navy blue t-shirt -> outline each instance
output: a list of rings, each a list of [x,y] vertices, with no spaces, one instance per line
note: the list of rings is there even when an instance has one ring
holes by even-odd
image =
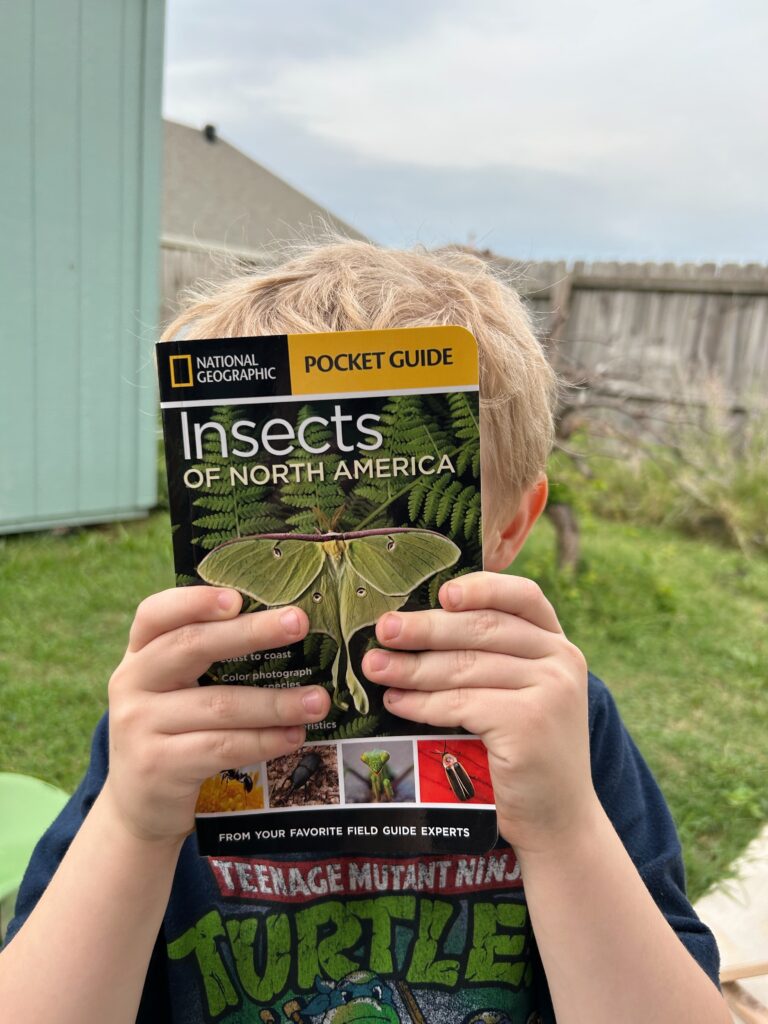
[[[153,952],[137,1021],[141,1024],[215,1022],[223,1024],[352,1024],[451,1024],[554,1024],[552,1005],[530,925],[523,884],[513,850],[502,840],[490,854],[411,858],[318,856],[201,858],[193,836],[183,844],[164,921]],[[655,780],[627,732],[606,686],[590,675],[589,704],[592,770],[597,795],[661,911],[696,961],[716,983],[720,964],[715,942],[686,899],[680,845],[671,816]],[[107,716],[96,728],[88,772],[63,811],[37,845],[21,887],[8,939],[19,930],[56,869],[104,782],[108,765]],[[83,889],[100,884],[97,877],[83,880]]]

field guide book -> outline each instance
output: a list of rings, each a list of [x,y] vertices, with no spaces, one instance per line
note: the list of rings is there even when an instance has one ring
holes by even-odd
[[[244,595],[243,614],[291,604],[306,611],[311,629],[303,642],[212,665],[199,684],[275,687],[320,684],[332,697],[328,717],[307,730],[306,744],[295,753],[262,763],[234,766],[203,782],[195,812],[201,855],[285,853],[312,851],[420,855],[489,851],[498,835],[486,750],[477,736],[407,722],[383,708],[384,688],[367,681],[360,665],[365,652],[376,644],[374,625],[387,611],[438,608],[437,593],[443,582],[482,567],[478,359],[475,338],[462,327],[441,326],[390,330],[164,342],[156,350],[166,455],[177,584],[231,586]]]

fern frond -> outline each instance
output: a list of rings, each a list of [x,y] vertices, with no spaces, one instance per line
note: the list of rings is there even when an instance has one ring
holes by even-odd
[[[238,505],[241,511],[246,513],[279,514],[280,508],[275,502],[268,500],[268,496],[261,493],[257,494],[252,494],[240,492],[237,495]]]
[[[285,519],[285,525],[294,528],[295,532],[306,533],[312,533],[323,532],[319,529],[318,518],[315,510],[312,509],[289,516]]]
[[[476,539],[479,543],[479,530],[481,511],[481,497],[479,492],[476,492],[469,503],[464,519],[463,531],[465,537],[468,541]]]
[[[337,647],[336,641],[331,637],[327,635],[323,635],[320,647],[320,651],[318,663],[322,671],[331,666],[336,655]]]
[[[202,444],[203,459],[193,467],[201,473],[213,467],[220,469],[220,478],[213,481],[204,491],[196,493],[192,503],[195,511],[204,513],[193,520],[194,532],[192,543],[208,551],[228,539],[263,530],[265,533],[281,521],[276,517],[277,507],[269,501],[273,489],[266,485],[231,483],[236,470],[240,474],[247,463],[232,454],[229,446],[224,456],[222,441],[217,430],[208,430],[203,437]],[[246,415],[242,409],[235,406],[217,406],[212,411],[209,421],[221,425],[229,438],[233,423]]]
[[[305,639],[303,645],[304,661],[308,663],[315,662],[322,671],[326,669],[333,663],[337,648],[336,642],[328,634],[310,633]]]
[[[429,455],[436,457],[445,453],[446,438],[438,420],[433,414],[419,395],[399,395],[388,398],[379,414],[379,429],[382,435],[382,443],[376,453],[376,458],[393,459],[398,457],[417,458]],[[352,492],[356,498],[361,498],[369,502],[375,508],[393,500],[405,488],[399,478],[382,477],[365,477],[354,484]],[[413,482],[412,478],[404,485],[409,487]]]
[[[455,537],[462,534],[466,514],[473,497],[477,492],[476,486],[468,485],[462,489],[456,498],[451,512],[450,525],[451,536]]]
[[[375,507],[372,503],[355,492],[350,492],[342,516],[339,521],[337,528],[341,531],[357,529],[360,523],[373,513]],[[368,528],[376,528],[394,525],[385,508],[368,523]]]
[[[321,639],[321,634],[315,633],[309,633],[305,638],[303,642],[302,649],[305,660],[309,661],[317,658],[319,652]]]
[[[258,670],[254,672],[254,680],[257,684],[262,680],[269,682],[271,678],[271,673],[275,671],[284,671],[291,666],[291,655],[286,655],[278,658],[273,657],[267,662],[262,662],[258,664]]]
[[[442,527],[449,516],[454,503],[456,499],[463,489],[460,481],[453,479],[440,498],[437,505],[436,516],[436,525]]]
[[[330,736],[326,735],[325,738],[330,739],[345,739],[364,738],[373,735],[378,725],[380,718],[380,714],[373,714],[358,717],[349,722],[341,724]]]
[[[226,532],[231,523],[232,519],[231,515],[224,513],[213,513],[194,520],[192,525],[209,531],[222,531]]]
[[[454,436],[463,440],[472,440],[479,438],[478,413],[478,401],[476,393],[455,392],[448,395],[448,403],[450,411]]]
[[[329,511],[334,511],[330,503],[336,495],[332,495],[329,500],[323,500],[327,498],[319,489],[315,489],[310,493],[305,494],[298,492],[290,496],[290,506],[297,509],[318,509],[322,511],[327,504]]]
[[[195,585],[199,585],[201,581],[196,576],[192,576],[182,573],[176,573],[176,586],[178,587]]]
[[[412,489],[408,498],[408,513],[412,524],[417,521],[429,490],[429,479],[425,477],[420,479]]]
[[[283,528],[283,521],[275,516],[245,516],[240,521],[241,536],[246,536],[265,533],[281,532]]]
[[[386,486],[382,488],[381,484],[371,482],[361,483],[357,485],[354,491],[355,498],[365,500],[369,502],[378,503],[382,497],[382,491],[385,497],[391,493],[391,480],[386,480]]]
[[[438,593],[443,584],[453,579],[456,579],[473,571],[471,568],[464,568],[458,571],[450,568],[437,573],[429,582],[428,589],[429,602],[432,607],[437,607],[438,603]]]
[[[223,511],[232,512],[235,506],[235,499],[230,489],[224,494],[220,495],[216,495],[209,493],[202,495],[194,500],[193,504],[195,508],[207,510],[214,512]]]
[[[269,487],[254,487],[244,488],[239,486],[235,488],[228,487],[220,493],[209,491],[194,500],[193,505],[197,508],[213,511],[224,511],[231,512],[252,507],[256,505],[268,507],[273,509],[277,507],[269,500],[270,496]]]
[[[213,531],[197,537],[194,541],[197,545],[207,550],[211,550],[228,540],[232,539],[232,534],[227,531]]]
[[[430,487],[427,494],[422,513],[423,525],[429,528],[435,528],[439,525],[437,519],[439,506],[445,492],[453,481],[453,477],[448,474],[443,474],[432,479]]]
[[[333,479],[340,457],[329,452],[322,456],[323,478],[306,478],[306,474],[298,470],[299,479],[290,480],[280,485],[279,498],[281,506],[288,510],[297,510],[294,514],[284,519],[289,524],[305,532],[323,531],[325,522],[333,521],[341,507],[345,506],[346,496],[341,483]],[[334,446],[336,439],[328,424],[312,422],[303,434],[308,448],[320,449],[327,445]],[[304,467],[317,462],[319,457],[299,446],[290,457],[292,462]],[[311,405],[305,405],[297,411],[295,428],[316,414]]]

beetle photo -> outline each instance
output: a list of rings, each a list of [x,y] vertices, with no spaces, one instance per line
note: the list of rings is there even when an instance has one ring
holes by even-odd
[[[335,744],[318,744],[304,747],[295,752],[267,762],[268,799],[270,807],[302,806],[340,803],[338,758]]]
[[[482,741],[460,735],[446,736],[436,736],[429,740],[423,739],[417,741],[420,795],[423,803],[454,803],[492,805],[495,801],[491,782],[486,749]]]

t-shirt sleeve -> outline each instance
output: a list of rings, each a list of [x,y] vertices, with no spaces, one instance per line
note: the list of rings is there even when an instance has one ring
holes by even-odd
[[[684,870],[680,843],[670,811],[655,779],[624,725],[612,696],[600,680],[590,675],[589,688],[591,750],[593,780],[598,797],[655,901],[680,939],[708,976],[718,985],[719,953],[713,935],[697,916],[686,895]]]
[[[109,746],[108,717],[106,712],[97,725],[92,739],[89,765],[85,775],[71,798],[37,844],[33,852],[17,896],[15,914],[9,925],[6,937],[6,944],[17,934],[38,901],[68,850],[70,844],[101,790],[107,775]],[[136,1024],[147,1024],[160,1020],[170,1020],[166,968],[165,941],[161,930],[151,955]]]
[[[107,718],[106,713],[98,723],[92,739],[89,765],[86,773],[76,790],[58,816],[39,840],[33,852],[17,896],[15,914],[8,926],[6,942],[10,941],[20,928],[36,904],[66,853],[73,838],[102,788],[108,770],[108,737]]]

